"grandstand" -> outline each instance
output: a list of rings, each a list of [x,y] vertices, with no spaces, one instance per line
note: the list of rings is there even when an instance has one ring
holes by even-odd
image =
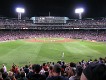
[[[77,19],[71,20],[65,17],[54,17],[48,16],[50,17],[36,17],[33,22],[33,20],[26,20],[20,19],[22,20],[14,19],[0,18],[0,57],[0,64],[3,64],[2,69],[0,69],[0,79],[3,80],[32,80],[74,80],[73,78],[75,78],[75,80],[84,80],[84,77],[88,79],[88,80],[105,80],[106,78],[106,56],[105,58],[106,52],[106,19],[104,18],[97,20],[99,19],[83,19],[81,20]],[[7,74],[7,70],[6,65],[10,70]],[[99,79],[98,74],[103,77]],[[87,75],[88,72],[89,74],[92,70],[92,74]],[[101,72],[95,72],[99,70],[101,70]],[[19,66],[24,66],[22,67]],[[84,70],[83,72],[81,71]]]
[[[105,18],[98,20],[95,19],[91,20],[85,20],[87,19],[81,20],[71,20],[67,18],[67,19],[66,21],[66,17],[52,17],[48,16],[50,17],[36,17],[34,22],[34,24],[32,20],[25,20],[9,19],[5,19],[1,18],[0,20],[0,24],[1,36],[2,36],[2,30],[6,31],[4,33],[4,34],[8,34],[9,32],[9,34],[13,32],[15,33],[13,34],[17,34],[16,36],[24,35],[23,36],[22,38],[24,39],[26,38],[24,37],[26,33],[26,32],[30,34],[26,36],[27,37],[31,36],[31,34],[34,34],[32,35],[33,37],[37,37],[37,33],[41,32],[41,37],[42,35],[42,30],[45,34],[46,30],[47,32],[51,31],[51,34],[48,34],[48,36],[57,37],[53,35],[55,32],[55,35],[58,35],[58,32],[61,36],[62,37],[73,38],[79,39],[90,40],[102,41],[106,41],[106,23]],[[16,33],[19,31],[20,31],[20,34],[19,34]],[[13,36],[12,34],[9,36]],[[8,29],[8,33],[7,32]],[[2,41],[2,37],[1,38]],[[33,31],[30,31],[31,30]],[[35,36],[34,35],[35,33]],[[18,37],[17,38],[18,40]]]

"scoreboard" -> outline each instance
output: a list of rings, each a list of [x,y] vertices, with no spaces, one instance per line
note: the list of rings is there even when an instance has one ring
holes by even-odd
[[[47,17],[34,17],[30,18],[32,19],[34,23],[66,23],[66,19],[67,20],[69,19],[66,17],[55,17],[49,16]]]

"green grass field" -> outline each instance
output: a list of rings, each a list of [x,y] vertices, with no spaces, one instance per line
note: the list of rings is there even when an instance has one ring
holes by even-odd
[[[51,41],[45,42],[28,42],[24,40],[18,40],[14,41],[4,42],[0,43],[0,68],[4,63],[9,69],[14,62],[16,65],[23,66],[26,64],[30,63],[28,62],[35,63],[40,63],[38,64],[45,62],[57,62],[57,61],[62,59],[62,55],[64,51],[64,61],[69,62],[73,62],[71,61],[76,62],[81,61],[83,59],[87,60],[92,59],[98,58],[97,59],[100,57],[106,57],[106,43],[98,42],[93,42],[87,41],[77,40],[70,42],[49,42]],[[61,38],[57,39],[52,39],[55,40],[62,40],[60,39],[64,40]],[[44,40],[49,40],[47,39],[43,38],[45,39]],[[42,40],[44,39],[40,39]]]

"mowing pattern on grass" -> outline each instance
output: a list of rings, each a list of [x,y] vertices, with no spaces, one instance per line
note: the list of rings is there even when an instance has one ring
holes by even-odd
[[[106,57],[106,43],[96,42],[85,41],[79,40],[74,40],[70,39],[73,41],[67,42],[51,42],[51,39],[50,40],[50,41],[49,41],[44,38],[45,39],[37,39],[40,40],[44,40],[47,42],[31,42],[24,40],[19,40],[6,42],[0,43],[0,65],[4,63],[5,64],[9,67],[14,63],[20,66],[27,64],[30,62],[32,63],[36,63],[51,62],[55,62],[62,59],[62,55],[64,51],[64,60],[67,62],[72,62],[70,61],[77,62],[83,59],[87,60],[91,58],[93,59],[101,57]],[[67,40],[65,39],[55,39],[53,38],[52,40]]]

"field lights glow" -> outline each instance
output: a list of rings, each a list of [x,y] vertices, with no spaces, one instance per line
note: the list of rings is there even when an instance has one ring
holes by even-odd
[[[25,13],[25,9],[23,8],[16,8],[16,12],[21,13]]]
[[[18,19],[21,19],[21,14],[24,13],[25,13],[25,9],[23,8],[16,8],[16,12],[18,13]]]
[[[82,8],[77,8],[79,9],[75,9],[75,13],[83,13],[84,11],[84,9]]]
[[[82,8],[77,8],[76,10],[75,8],[75,13],[79,14],[79,19],[82,19],[82,14],[84,11],[84,9]]]

